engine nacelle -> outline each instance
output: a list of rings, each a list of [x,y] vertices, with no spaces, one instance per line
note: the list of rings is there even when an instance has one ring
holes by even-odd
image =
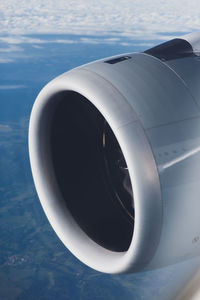
[[[196,256],[200,254],[200,83],[200,60],[198,55],[200,39],[200,34],[193,34],[163,44],[141,53],[131,53],[94,62],[75,69],[61,75],[45,86],[38,96],[32,110],[29,132],[29,147],[31,166],[35,184],[41,203],[49,221],[58,236],[67,248],[85,264],[99,271],[109,273],[126,273],[157,268]]]

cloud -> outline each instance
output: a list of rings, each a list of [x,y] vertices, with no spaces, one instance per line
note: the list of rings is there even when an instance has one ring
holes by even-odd
[[[8,132],[12,131],[12,130],[11,126],[2,124],[0,124],[0,133]]]
[[[46,41],[39,38],[29,37],[21,35],[12,35],[14,36],[8,35],[10,36],[2,36],[0,37],[0,41],[12,45],[11,51],[12,50],[19,49],[21,48],[17,46],[12,46],[25,43],[23,44],[35,44],[33,43],[39,44],[43,44],[48,42],[48,40]]]
[[[3,47],[0,47],[0,53],[3,53],[1,52],[6,53],[20,51],[24,50],[20,47],[19,46],[7,45]],[[0,36],[0,42],[4,42],[4,38],[3,40]]]
[[[19,89],[26,88],[26,86],[22,85],[0,85],[0,90],[6,90],[15,89]]]
[[[7,52],[24,51],[22,43],[23,44],[31,44],[32,47],[38,49],[43,49],[43,44],[53,43],[58,44],[75,44],[79,43],[86,44],[118,44],[126,46],[131,46],[132,44],[131,39],[129,39],[129,43],[125,42],[124,41],[124,36],[127,41],[126,36],[126,34],[122,33],[117,37],[106,37],[103,35],[96,35],[98,36],[91,35],[80,37],[82,36],[78,36],[77,35],[75,39],[73,34],[70,40],[70,35],[64,35],[63,37],[61,34],[59,39],[57,34],[57,36],[52,35],[46,36],[40,35],[40,37],[35,38],[31,36],[17,35],[0,37],[0,43],[2,42],[7,46],[5,46],[1,48],[0,46],[0,53],[3,52]],[[153,43],[145,43],[141,40],[140,46],[153,45]],[[21,44],[20,46],[18,45]]]
[[[5,63],[10,63],[14,62],[14,60],[9,58],[0,58],[0,64]]]
[[[111,1],[103,0],[75,0],[59,0],[55,2],[54,0],[46,0],[42,1],[36,0],[29,0],[28,5],[26,0],[16,1],[18,0],[8,0],[6,1],[1,1],[0,20],[0,33],[9,34],[51,33],[80,34],[88,35],[93,34],[97,35],[114,34],[118,35],[122,34],[133,38],[150,39],[160,38],[167,39],[173,32],[182,33],[194,31],[200,29],[199,6],[199,0],[167,0],[126,0]]]
[[[106,38],[102,38],[102,36],[96,37],[94,38],[93,36],[81,37],[77,36],[76,40],[75,38],[74,40],[74,36],[70,39],[67,37],[60,38],[54,37],[56,38],[46,36],[44,40],[43,35],[42,38],[37,37],[37,38],[31,37],[33,36],[13,35],[14,36],[8,35],[10,36],[5,36],[1,37],[0,35],[0,42],[4,43],[9,44],[9,48],[0,48],[0,52],[10,52],[22,50],[24,49],[15,45],[24,44],[30,44],[34,46],[36,48],[42,48],[42,44],[54,43],[59,44],[57,43],[64,44],[87,43],[91,43],[96,44],[104,42],[105,43],[116,43],[118,40],[120,43],[120,38],[110,38],[112,37]]]

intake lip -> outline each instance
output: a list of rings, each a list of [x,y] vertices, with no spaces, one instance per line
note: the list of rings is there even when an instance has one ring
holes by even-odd
[[[82,68],[64,74],[49,83],[40,93],[34,105],[31,115],[29,131],[29,148],[31,167],[36,188],[42,205],[50,223],[59,237],[69,250],[78,258],[87,265],[97,270],[108,273],[122,273],[138,271],[143,269],[151,259],[155,252],[159,241],[162,224],[162,213],[161,194],[157,169],[149,143],[142,127],[133,109],[117,88],[96,74]],[[129,236],[128,247],[122,247],[123,251],[119,251],[109,250],[98,243],[88,235],[86,231],[81,228],[71,212],[68,208],[64,199],[55,174],[55,166],[52,161],[51,136],[52,121],[59,100],[68,93],[78,94],[82,98],[86,98],[105,119],[111,128],[119,144],[128,167],[134,198],[135,221],[133,233]]]

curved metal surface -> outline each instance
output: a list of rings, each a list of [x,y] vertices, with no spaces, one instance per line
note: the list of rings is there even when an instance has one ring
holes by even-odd
[[[159,240],[162,220],[162,207],[159,182],[156,167],[149,143],[139,121],[137,121],[135,112],[128,102],[121,94],[116,87],[111,84],[106,80],[90,71],[79,69],[76,70],[65,74],[51,82],[40,94],[35,103],[31,117],[29,136],[29,149],[30,153],[32,170],[37,190],[44,209],[55,231],[67,247],[81,260],[88,265],[103,272],[116,273],[141,270],[153,256]],[[63,203],[53,175],[50,160],[48,157],[48,135],[45,127],[53,109],[54,103],[59,92],[68,90],[76,91],[91,101],[98,109],[109,123],[120,145],[128,166],[134,193],[135,215],[135,225],[133,237],[131,244],[127,252],[117,253],[106,250],[96,244],[83,233],[74,221],[67,209],[62,205],[59,207],[58,203]],[[43,152],[46,154],[44,159]],[[150,249],[146,252],[147,247]]]

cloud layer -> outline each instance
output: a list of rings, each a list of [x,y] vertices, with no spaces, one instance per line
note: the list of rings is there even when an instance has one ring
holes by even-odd
[[[200,29],[200,5],[198,0],[118,0],[86,0],[45,0],[41,1],[37,0],[23,0],[19,1],[15,0],[0,0],[0,33],[11,34],[48,33],[96,34],[115,33],[136,37],[144,39],[149,38],[154,38],[159,35],[164,36],[174,32],[188,32]]]

